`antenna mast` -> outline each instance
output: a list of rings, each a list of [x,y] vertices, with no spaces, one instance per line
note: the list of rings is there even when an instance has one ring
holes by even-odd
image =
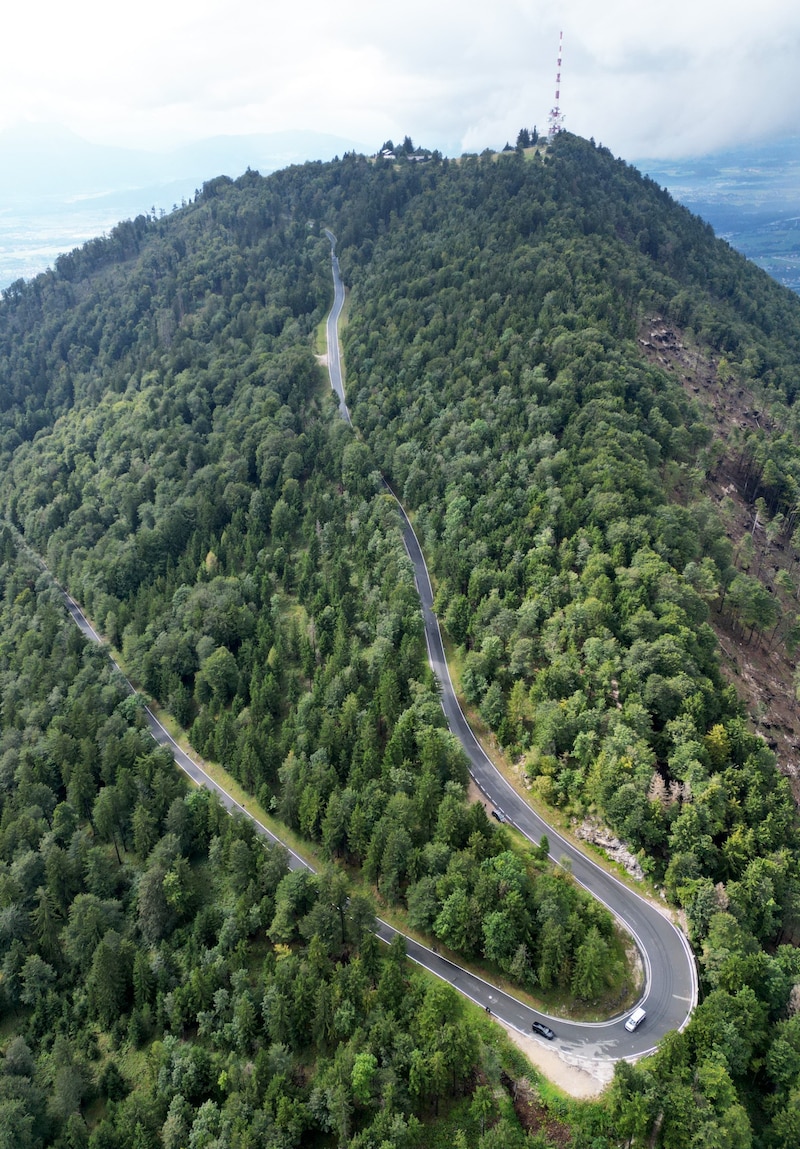
[[[549,128],[549,140],[552,141],[557,134],[564,130],[564,121],[565,117],[559,108],[561,75],[562,54],[563,40],[563,30],[559,35],[559,45],[557,63],[556,85],[555,96],[555,104],[549,114],[548,120]]]

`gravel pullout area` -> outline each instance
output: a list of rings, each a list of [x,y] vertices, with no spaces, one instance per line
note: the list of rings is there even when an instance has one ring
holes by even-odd
[[[613,1078],[614,1063],[609,1061],[586,1060],[585,1065],[567,1064],[554,1049],[549,1049],[540,1041],[526,1035],[496,1019],[504,1028],[513,1042],[542,1073],[551,1082],[571,1097],[578,1099],[596,1098]]]

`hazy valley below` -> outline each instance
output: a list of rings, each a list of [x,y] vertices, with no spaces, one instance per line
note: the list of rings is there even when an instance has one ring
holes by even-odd
[[[670,191],[674,198],[711,223],[717,234],[787,287],[800,293],[800,138],[794,137],[760,144],[751,144],[702,157],[679,161],[649,160],[636,161],[636,166]]]
[[[250,168],[265,174],[299,162],[341,154],[349,149],[365,150],[363,146],[344,138],[311,131],[292,131],[253,135],[211,138],[167,152],[138,151],[92,144],[60,127],[30,124],[25,128],[0,132],[0,291],[21,278],[27,280],[53,266],[58,255],[74,250],[88,240],[108,233],[118,222],[141,215],[162,216],[192,198],[205,181],[223,173],[235,178]]]
[[[72,250],[90,239],[107,233],[121,220],[143,214],[164,212],[194,192],[188,189],[189,180],[172,184],[67,198],[56,195],[3,204],[0,208],[0,290],[21,278],[28,280],[52,266],[59,255]]]

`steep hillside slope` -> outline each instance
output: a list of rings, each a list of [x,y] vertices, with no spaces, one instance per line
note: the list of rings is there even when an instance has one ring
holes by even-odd
[[[797,384],[798,301],[713,238],[708,229],[649,183],[580,141],[566,139],[545,163],[466,161],[437,181],[436,196],[418,195],[373,248],[368,269],[356,269],[346,346],[353,417],[417,519],[439,577],[438,605],[454,641],[464,648],[464,691],[505,745],[523,755],[541,797],[579,810],[598,805],[627,840],[672,861],[668,884],[685,863],[720,879],[735,875],[725,858],[741,820],[736,781],[724,782],[724,771],[753,754],[770,767],[766,746],[748,737],[732,692],[723,686],[709,617],[711,603],[728,611],[738,636],[772,633],[783,603],[753,578],[738,573],[723,520],[707,493],[707,476],[720,460],[711,429],[665,361],[646,356],[640,320],[657,312],[680,321],[697,347],[725,357],[724,385],[739,387],[737,374],[771,400],[786,431],[783,464],[767,461],[769,438],[755,426],[741,447],[753,461],[749,498],[763,498],[776,528],[790,527],[795,388]],[[695,820],[712,776],[726,794],[701,853],[677,849],[687,822]],[[763,825],[763,809],[749,826]]]

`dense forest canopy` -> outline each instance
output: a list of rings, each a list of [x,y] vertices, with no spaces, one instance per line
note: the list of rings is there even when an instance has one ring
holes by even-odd
[[[641,324],[658,315],[682,330],[701,354],[725,360],[719,386],[754,388],[781,436],[759,426],[736,444],[747,497],[791,550],[800,478],[795,400],[800,384],[800,301],[743,260],[654,184],[590,143],[565,135],[545,154],[366,161],[363,157],[208,182],[196,202],[162,220],[137,219],[58,261],[53,271],[5,292],[0,308],[0,513],[5,517],[0,851],[3,1051],[0,1105],[20,1148],[428,1144],[420,1130],[447,1096],[465,1143],[513,1145],[521,1134],[474,1023],[443,990],[411,977],[399,951],[381,959],[367,929],[370,905],[354,898],[345,922],[341,880],[346,865],[416,928],[536,991],[589,1000],[620,974],[609,915],[538,857],[524,856],[466,795],[466,760],[444,723],[428,668],[412,573],[382,472],[416,518],[467,701],[528,776],[538,797],[570,816],[597,815],[626,840],[687,918],[706,994],[688,1029],[641,1068],[622,1067],[605,1102],[570,1118],[575,1144],[788,1145],[800,1114],[799,1001],[797,836],[791,790],[720,669],[713,617],[724,610],[743,636],[794,640],[780,620],[793,593],[745,572],[703,483],[719,456],[701,404],[640,347]],[[16,529],[121,651],[127,671],[187,729],[196,751],[215,760],[333,865],[319,880],[297,876],[200,795],[185,793],[97,654],[84,652],[16,545]],[[354,434],[339,418],[312,350],[331,297],[328,226],[351,292],[344,346]],[[73,1074],[52,1097],[59,1063]],[[147,1049],[148,1074],[133,1088]]]

